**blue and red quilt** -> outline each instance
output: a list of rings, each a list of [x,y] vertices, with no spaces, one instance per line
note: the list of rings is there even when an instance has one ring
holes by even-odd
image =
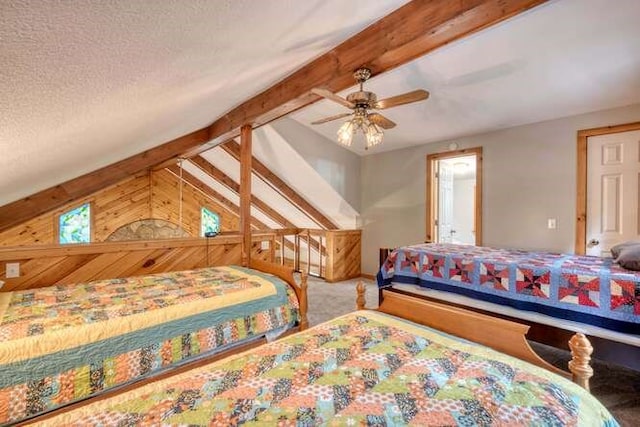
[[[420,244],[396,249],[388,257],[377,276],[379,288],[390,286],[393,282],[419,285],[437,290],[451,292],[490,302],[544,314],[559,318],[593,325],[620,332],[640,335],[640,273],[624,269],[613,263],[611,258],[503,249],[451,244]]]

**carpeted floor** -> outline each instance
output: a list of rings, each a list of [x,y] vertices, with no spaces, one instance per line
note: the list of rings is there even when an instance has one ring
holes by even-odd
[[[591,391],[610,411],[622,426],[640,426],[640,373],[614,365],[594,360],[593,366],[595,374],[591,381]],[[311,326],[355,310],[355,301],[356,295],[355,286],[358,280],[353,280],[334,283],[327,283],[319,279],[309,278],[309,319]],[[533,349],[547,361],[565,370],[570,356],[568,352],[532,342]],[[378,292],[374,282],[363,280],[367,285],[367,308],[377,308]]]

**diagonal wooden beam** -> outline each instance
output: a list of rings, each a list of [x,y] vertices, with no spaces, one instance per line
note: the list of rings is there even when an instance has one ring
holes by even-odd
[[[333,91],[343,90],[353,85],[352,72],[360,66],[367,66],[376,75],[395,68],[447,44],[502,21],[543,3],[548,0],[413,0],[370,26],[266,90],[234,108],[208,126],[183,137],[178,138],[135,156],[27,197],[0,207],[0,231],[54,209],[76,198],[82,197],[117,182],[125,175],[132,175],[173,158],[193,156],[226,140],[238,136],[241,125],[250,124],[255,128],[303,107],[320,99],[309,92],[312,87],[323,87]]]
[[[338,229],[339,227],[317,209],[273,172],[265,165],[252,155],[251,163],[253,172],[264,182],[279,193],[311,219],[325,229]],[[240,161],[240,145],[233,140],[229,140],[220,147],[237,160]]]
[[[240,185],[235,181],[219,169],[200,156],[197,156],[188,160],[193,163],[210,176],[232,191],[239,195],[240,193]],[[296,228],[296,226],[260,199],[255,196],[251,195],[251,203],[258,209],[277,223],[284,228]]]
[[[234,203],[196,177],[185,170],[183,170],[182,175],[184,182],[198,190],[208,197],[220,204],[237,217],[239,217],[240,214],[238,205]],[[258,230],[267,230],[271,228],[254,217],[251,217],[251,225]],[[180,171],[178,165],[175,165],[165,168],[179,179],[180,175]]]

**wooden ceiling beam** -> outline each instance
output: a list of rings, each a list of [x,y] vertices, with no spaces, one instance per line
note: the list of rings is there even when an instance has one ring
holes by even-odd
[[[323,214],[319,211],[291,187],[287,184],[254,156],[253,155],[251,160],[253,172],[264,182],[284,197],[312,220],[325,229],[338,229],[339,227]],[[240,145],[235,140],[231,140],[219,146],[237,160],[240,161]]]
[[[440,47],[509,18],[543,3],[548,0],[413,0],[386,16],[276,84],[230,111],[210,125],[210,141],[219,142],[238,137],[240,126],[251,123],[254,128],[268,123],[321,99],[309,91],[315,87],[321,87],[336,92],[354,86],[353,72],[363,66],[371,69],[373,76],[386,72],[435,50]]]
[[[116,163],[0,207],[0,232],[116,182],[124,177],[135,174],[154,166],[181,157],[191,157],[216,145],[239,135],[241,126],[249,124],[254,128],[263,125],[321,99],[309,91],[314,87],[322,87],[335,92],[354,86],[352,71],[362,66],[370,67],[374,76],[395,68],[445,45],[546,2],[546,0],[413,0],[373,24],[266,90],[241,104],[216,120],[211,125]]]
[[[193,163],[212,178],[216,180],[233,192],[239,195],[240,193],[240,185],[219,169],[200,156],[195,157],[188,160]],[[250,196],[251,204],[277,223],[284,228],[297,228],[296,225],[291,222],[260,199],[253,195]]]

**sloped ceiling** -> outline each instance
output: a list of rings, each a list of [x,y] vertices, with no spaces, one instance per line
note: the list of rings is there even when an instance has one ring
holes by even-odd
[[[558,0],[551,1],[509,20],[446,46],[394,70],[371,79],[364,87],[382,98],[420,88],[428,89],[432,95],[427,101],[385,110],[384,114],[398,124],[396,128],[386,131],[384,142],[367,152],[361,139],[356,139],[350,149],[360,155],[377,153],[430,142],[447,140],[519,125],[640,103],[640,0]],[[335,142],[337,131],[344,119],[311,127],[313,121],[349,110],[328,101],[321,101],[291,115],[296,120]],[[341,93],[345,97],[354,87]]]
[[[30,1],[8,0],[0,2],[0,110],[0,206],[4,204],[140,152],[205,126],[236,105],[252,96],[403,4],[406,0],[317,0],[313,1],[285,0],[142,0]]]
[[[0,206],[198,129],[403,4],[405,0],[313,0],[193,0],[31,1],[9,0],[0,2],[0,176]],[[432,95],[425,103],[391,109],[384,113],[399,125],[386,133],[385,142],[369,153],[379,152],[549,119],[640,102],[639,0],[555,0],[373,79],[367,87],[384,97],[424,86]],[[310,121],[345,110],[324,101],[293,114],[294,119],[311,128]],[[340,121],[312,128],[333,142]],[[360,155],[367,154],[357,140],[351,149]]]

